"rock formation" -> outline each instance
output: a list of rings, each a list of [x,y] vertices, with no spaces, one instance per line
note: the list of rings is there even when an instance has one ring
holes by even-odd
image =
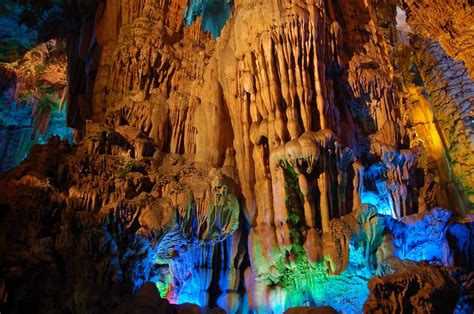
[[[439,312],[443,312],[450,313],[454,312],[459,293],[457,290],[456,281],[449,273],[445,273],[436,267],[430,266],[422,267],[418,266],[406,267],[399,271],[391,275],[380,278],[376,277],[369,282],[369,287],[372,293],[364,306],[364,312],[369,313],[401,312],[406,311],[414,313]]]
[[[247,0],[223,1],[190,0],[70,1],[62,8],[69,16],[67,42],[67,77],[55,83],[51,72],[59,62],[43,62],[51,69],[31,79],[35,82],[47,78],[50,85],[66,88],[67,124],[74,129],[74,145],[53,136],[45,146],[34,145],[28,159],[0,177],[0,299],[11,312],[39,311],[104,312],[173,312],[282,313],[331,312],[395,312],[472,311],[472,274],[474,270],[473,213],[472,113],[474,94],[472,79],[472,6],[466,1],[451,1],[444,12],[440,1],[393,1]],[[6,78],[16,75],[9,66],[2,66],[0,74]],[[34,292],[38,286],[52,292],[45,296]],[[40,119],[33,129],[45,129]],[[456,17],[447,22],[449,11]]]
[[[64,125],[66,113],[64,109],[66,94],[66,57],[64,53],[65,43],[54,39],[44,43],[40,44],[24,54],[22,58],[13,62],[0,64],[0,76],[2,80],[0,90],[2,105],[0,109],[0,132],[1,136],[0,143],[0,151],[1,171],[7,171],[20,163],[28,154],[33,143],[46,143],[48,138],[54,135],[58,135],[72,142],[72,131]]]

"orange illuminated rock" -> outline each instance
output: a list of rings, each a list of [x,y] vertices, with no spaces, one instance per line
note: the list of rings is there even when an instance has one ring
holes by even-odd
[[[340,312],[360,312],[369,292],[366,285],[370,278],[410,264],[398,258],[426,259],[445,266],[462,265],[472,249],[451,239],[472,235],[470,224],[448,226],[449,213],[433,206],[448,207],[455,222],[472,212],[472,129],[469,118],[474,97],[470,72],[468,9],[453,4],[448,11],[466,19],[442,26],[433,16],[440,4],[405,1],[410,29],[396,26],[397,1],[237,0],[217,38],[202,29],[221,19],[208,1],[160,0],[106,1],[78,12],[77,32],[69,38],[68,69],[68,124],[76,129],[78,141],[72,148],[54,138],[47,146],[36,148],[28,161],[0,178],[0,204],[9,210],[0,225],[6,243],[29,251],[31,239],[53,237],[58,266],[67,270],[65,285],[75,309],[113,308],[122,301],[142,307],[199,311],[197,306],[173,307],[168,302],[218,306],[231,313],[274,311],[278,313],[295,306],[329,303]],[[404,272],[371,280],[366,311],[393,310],[391,302],[379,302],[378,290],[387,287],[397,292],[396,301],[403,304],[412,294],[434,303],[432,296],[451,284],[449,276],[433,267],[413,266],[413,277]],[[403,290],[405,283],[440,277],[442,287],[419,287],[420,294]],[[56,84],[63,82],[52,67],[40,77]],[[441,260],[433,248],[440,238],[445,253]],[[419,217],[421,232],[405,217]],[[140,288],[136,297],[122,295]],[[418,235],[426,231],[427,235],[419,245]],[[105,297],[112,290],[114,299]],[[417,303],[413,309],[425,309]],[[345,295],[358,294],[349,300]]]

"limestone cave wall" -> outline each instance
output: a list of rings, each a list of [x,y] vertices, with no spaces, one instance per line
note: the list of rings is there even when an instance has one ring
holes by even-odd
[[[71,29],[66,37],[67,73],[61,86],[67,105],[67,125],[74,129],[74,145],[53,136],[46,145],[35,145],[24,163],[0,176],[0,305],[18,314],[36,308],[43,311],[139,313],[146,308],[161,313],[222,310],[228,313],[280,313],[299,306],[330,306],[338,312],[446,312],[467,313],[473,309],[474,252],[473,229],[473,88],[472,1],[324,0],[179,0],[87,1],[69,0],[62,8]],[[38,284],[48,295],[37,293]]]

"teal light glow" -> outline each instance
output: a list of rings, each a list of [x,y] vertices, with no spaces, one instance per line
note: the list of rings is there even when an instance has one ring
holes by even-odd
[[[268,298],[268,305],[262,304],[258,309],[257,313],[282,313],[288,308],[300,306],[330,306],[342,313],[354,313],[361,309],[369,294],[369,290],[367,286],[368,281],[374,274],[371,270],[367,269],[362,248],[356,249],[351,245],[351,252],[349,266],[341,275],[335,276],[328,274],[326,266],[322,262],[315,265],[311,265],[301,259],[294,265],[294,269],[288,270],[282,282],[275,286],[271,286],[269,291],[268,283],[257,281],[256,283],[258,294],[262,300]]]
[[[204,30],[210,32],[214,38],[220,37],[219,36],[223,27],[230,16],[233,5],[233,0],[190,0],[184,14],[185,20],[188,25],[192,24],[198,16],[202,17],[202,26]]]
[[[342,313],[358,313],[363,306],[369,294],[368,283],[373,276],[394,272],[391,268],[378,267],[374,269],[367,261],[367,247],[363,245],[363,238],[357,236],[351,241],[348,267],[339,275],[330,275],[324,262],[310,263],[304,252],[298,252],[298,256],[291,265],[283,261],[277,266],[282,275],[277,282],[273,283],[267,280],[255,280],[253,298],[257,300],[256,313],[282,313],[288,308],[300,306],[330,306]],[[399,221],[387,216],[379,217],[389,233],[393,235],[394,256],[404,260],[420,261],[425,260],[435,263],[448,264],[448,257],[442,247],[448,246],[446,236],[448,220],[451,214],[447,210],[438,208],[426,213]],[[166,296],[171,303],[193,303],[204,307],[209,304],[209,289],[212,277],[217,274],[210,268],[202,265],[211,265],[212,256],[205,253],[212,251],[204,246],[196,245],[179,256],[169,260],[169,271],[160,276],[157,284],[162,296]],[[228,310],[228,296],[230,278],[234,275],[227,264],[222,266],[218,275],[221,296],[217,300],[217,305]],[[234,309],[234,313],[249,313],[247,294],[238,296],[240,307]],[[230,241],[221,244],[221,254],[228,254],[231,249]],[[456,229],[456,233],[461,237],[466,235]],[[378,241],[374,248],[379,247],[382,243]],[[372,194],[366,194],[375,199],[378,199]]]
[[[361,203],[364,204],[364,203],[373,205],[377,208],[377,212],[382,215],[386,215],[394,217],[393,216],[393,210],[389,200],[387,197],[382,197],[378,194],[372,191],[363,191],[361,194]]]
[[[452,213],[442,208],[433,208],[431,211],[405,218],[400,221],[395,221],[391,228],[391,232],[394,236],[394,245],[399,248],[397,254],[400,259],[416,261],[425,261],[439,263],[448,266],[450,262],[450,251],[447,236],[448,221]]]
[[[46,132],[44,134],[40,134],[38,141],[39,144],[43,144],[47,143],[48,139],[54,136],[59,136],[61,139],[66,140],[71,144],[74,142],[73,134],[72,132],[72,128],[69,128],[66,123],[66,106],[64,106],[61,111],[58,106],[54,108],[51,114]]]
[[[61,139],[66,140],[71,144],[73,143],[73,136],[72,129],[66,126],[66,107],[59,111],[59,106],[54,107],[50,116],[46,133],[35,136],[34,121],[32,117],[32,106],[17,106],[17,102],[7,103],[0,98],[0,145],[1,151],[5,153],[0,157],[0,172],[7,171],[21,163],[28,156],[33,144],[45,144],[53,136],[59,136]]]
[[[377,209],[377,214],[392,216],[390,217],[395,218],[395,212],[393,203],[389,195],[389,191],[387,189],[386,180],[382,178],[376,179],[372,182],[375,186],[375,190],[368,190],[365,186],[361,194],[361,203],[364,204],[364,203],[374,205]]]

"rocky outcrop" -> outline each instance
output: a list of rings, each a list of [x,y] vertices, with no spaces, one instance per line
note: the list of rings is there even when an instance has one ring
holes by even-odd
[[[472,126],[468,121],[474,107],[473,96],[473,83],[463,63],[452,59],[443,52],[437,43],[419,40],[419,53],[417,57],[417,67],[424,82],[433,113],[437,120],[436,125],[438,129],[442,145],[446,151],[451,169],[440,169],[439,175],[446,186],[447,193],[457,195],[459,199],[451,202],[451,206],[455,206],[466,211],[472,209],[473,199],[472,187],[474,186],[472,170],[473,162],[469,155],[473,148],[472,139],[473,130]],[[464,194],[467,200],[461,199]]]
[[[369,287],[371,294],[364,306],[364,313],[370,313],[402,312],[407,311],[413,313],[440,312],[454,312],[460,293],[456,280],[450,273],[443,269],[432,266],[414,266],[406,267],[391,275],[383,277],[376,277],[369,281]]]
[[[323,307],[298,307],[289,309],[284,313],[289,314],[330,314],[337,313],[333,308],[329,307]]]
[[[33,143],[45,143],[50,136],[59,135],[72,141],[72,130],[65,126],[65,107],[66,69],[66,56],[64,52],[64,42],[52,40],[45,43],[40,44],[25,53],[21,59],[10,62],[0,64],[0,76],[2,80],[0,91],[0,171],[4,172],[19,164],[29,153]]]
[[[108,304],[92,298],[91,293],[107,290],[112,282],[138,287],[142,282],[157,276],[157,272],[150,267],[163,261],[169,264],[171,273],[163,278],[163,293],[176,302],[196,295],[196,287],[200,292],[193,302],[203,304],[207,302],[213,272],[232,271],[239,267],[226,259],[221,261],[222,265],[213,267],[214,254],[236,255],[240,245],[240,234],[237,230],[241,217],[235,182],[228,175],[227,168],[217,169],[204,165],[196,165],[179,155],[161,156],[153,153],[155,148],[152,142],[148,143],[138,131],[130,127],[122,127],[115,130],[96,124],[89,123],[87,127],[87,137],[69,154],[67,145],[55,139],[46,146],[34,146],[29,160],[2,181],[2,204],[8,204],[5,209],[18,208],[16,202],[22,202],[26,211],[8,216],[13,219],[32,214],[23,222],[6,219],[1,222],[13,227],[27,223],[29,227],[22,228],[20,232],[12,231],[6,241],[11,244],[16,234],[19,239],[49,239],[48,261],[54,265],[58,262],[53,252],[57,252],[74,285],[65,287],[75,297],[71,308],[77,311],[88,311]],[[10,259],[16,260],[14,252],[7,251],[5,256],[9,265]],[[88,281],[89,276],[94,279],[96,273],[102,273],[103,277]],[[19,246],[30,251],[32,243]],[[14,191],[23,191],[28,197],[21,196]],[[44,199],[40,208],[35,199]],[[235,284],[230,277],[225,286]],[[231,287],[221,290],[233,294]],[[78,235],[74,228],[82,230]],[[31,173],[24,177],[23,171]],[[240,289],[237,281],[235,290]],[[17,276],[14,281],[22,281]],[[37,209],[28,214],[33,207]],[[129,252],[123,256],[124,249]]]
[[[471,44],[474,36],[474,30],[473,25],[474,19],[472,2],[466,0],[454,1],[425,1],[405,0],[403,1],[407,14],[407,22],[413,30],[422,36],[436,40],[442,45],[444,49],[453,59],[463,61],[471,78],[474,77],[474,50]]]

